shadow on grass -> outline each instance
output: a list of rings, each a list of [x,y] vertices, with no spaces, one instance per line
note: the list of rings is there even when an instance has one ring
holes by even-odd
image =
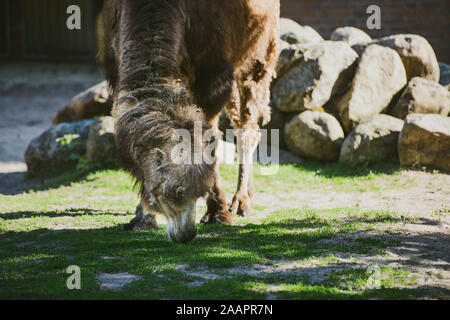
[[[258,264],[273,265],[278,261],[291,262],[333,254],[337,252],[352,254],[369,254],[372,263],[383,264],[383,259],[377,254],[377,249],[391,247],[393,242],[380,240],[375,242],[361,243],[351,238],[352,231],[337,231],[327,228],[331,224],[326,221],[312,221],[308,219],[268,222],[260,225],[250,224],[243,226],[199,225],[197,238],[187,245],[171,243],[167,238],[164,227],[156,231],[124,232],[120,226],[87,230],[53,230],[43,229],[26,232],[7,232],[0,235],[0,263],[2,288],[0,298],[84,298],[169,299],[264,299],[268,294],[256,287],[282,284],[288,288],[277,290],[276,296],[286,299],[360,299],[374,298],[395,299],[409,299],[430,295],[434,297],[450,297],[449,291],[443,288],[423,287],[412,289],[384,288],[378,290],[342,291],[346,284],[346,279],[335,278],[333,282],[316,284],[288,274],[275,277],[263,273],[206,281],[199,287],[188,286],[195,279],[179,271],[179,267],[215,269],[223,270]],[[142,280],[120,292],[102,292],[94,277],[99,273],[126,272],[143,276]],[[412,250],[424,250],[424,244],[446,241],[440,232],[413,236],[401,235],[402,245],[407,242]],[[64,287],[67,276],[64,270],[70,265],[79,265],[83,273],[83,291],[71,292]],[[427,262],[415,261],[415,266],[426,265],[432,260],[449,262],[448,257],[429,256]],[[308,273],[319,273],[329,266],[313,265],[308,267]],[[325,239],[342,239],[345,234],[348,244],[323,242],[318,241]],[[363,219],[365,223],[375,223],[376,219]],[[405,263],[401,260],[392,262]],[[41,287],[48,288],[42,292]],[[345,223],[352,224],[354,220]]]
[[[9,195],[15,195],[35,191],[44,191],[57,188],[63,186],[67,186],[74,182],[81,182],[85,181],[88,175],[92,173],[115,169],[119,170],[117,166],[112,164],[108,165],[93,164],[84,168],[80,168],[75,164],[70,164],[63,167],[59,168],[45,170],[34,176],[31,176],[27,173],[12,173],[0,174],[0,181],[5,184],[0,190],[0,194]]]
[[[328,178],[343,177],[361,177],[373,174],[393,174],[398,172],[402,169],[398,161],[393,160],[391,161],[380,163],[368,164],[355,166],[347,165],[336,163],[328,163],[310,160],[304,160],[303,162],[295,165],[295,167],[303,169],[308,171],[315,172],[316,175]]]
[[[89,216],[97,216],[101,215],[116,216],[122,216],[126,213],[106,213],[102,210],[87,208],[77,208],[75,209],[65,209],[61,211],[47,211],[41,212],[43,211],[37,212],[13,212],[2,214],[0,216],[0,220],[12,220],[24,218],[43,217],[47,217],[51,218],[56,217],[66,217]]]
[[[42,171],[36,177],[30,177],[26,174],[20,173],[20,180],[17,175],[8,174],[0,175],[0,181],[6,181],[11,180],[8,186],[1,189],[2,194],[13,195],[33,191],[43,191],[69,185],[73,182],[80,182],[85,181],[87,176],[91,173],[119,168],[115,164],[111,164],[102,166],[98,164],[89,165],[80,169],[75,165],[68,165],[58,169]],[[307,171],[314,172],[316,175],[328,178],[347,177],[362,177],[374,174],[393,174],[399,172],[401,168],[397,161],[356,166],[350,166],[337,163],[328,163],[312,160],[305,160],[299,164],[295,164],[295,167]]]

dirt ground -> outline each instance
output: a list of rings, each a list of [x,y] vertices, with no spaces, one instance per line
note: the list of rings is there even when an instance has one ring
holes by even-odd
[[[325,209],[351,207],[356,207],[367,210],[387,210],[414,215],[430,215],[436,212],[450,212],[450,175],[443,173],[437,173],[431,174],[427,172],[412,170],[406,170],[400,173],[399,184],[406,184],[413,180],[416,185],[405,189],[390,189],[388,184],[386,190],[359,192],[338,192],[335,190],[323,190],[323,192],[315,192],[295,191],[291,193],[285,193],[281,196],[281,200],[279,194],[273,194],[255,195],[255,203],[265,206],[270,207],[275,203],[282,203],[282,207],[296,207],[320,209]]]
[[[72,64],[24,63],[20,62],[0,65],[0,193],[16,192],[23,184],[23,173],[27,170],[24,161],[24,153],[30,141],[50,126],[53,115],[75,95],[102,80],[103,76],[98,66],[82,64]]]

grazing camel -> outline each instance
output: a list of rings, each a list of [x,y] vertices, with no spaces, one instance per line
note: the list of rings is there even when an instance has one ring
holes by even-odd
[[[122,167],[130,172],[141,186],[141,202],[136,211],[136,216],[125,228],[157,228],[155,215],[160,212],[168,218],[168,233],[172,241],[186,243],[196,236],[195,215],[195,203],[198,198],[207,195],[207,211],[202,219],[202,223],[232,223],[232,213],[243,216],[251,212],[252,188],[252,158],[260,139],[258,121],[268,122],[270,118],[270,84],[275,74],[275,65],[278,57],[279,19],[280,0],[106,0],[103,15],[105,38],[104,65],[113,103],[112,114],[116,122],[116,141],[119,161]],[[218,116],[225,107],[237,136],[240,165],[237,190],[229,208],[220,181],[218,166],[213,163],[175,164],[169,156],[176,143],[172,138],[175,131],[181,129],[194,133],[195,123],[201,123],[204,130],[212,129],[219,138]],[[215,140],[192,136],[193,142],[201,144],[204,152]]]

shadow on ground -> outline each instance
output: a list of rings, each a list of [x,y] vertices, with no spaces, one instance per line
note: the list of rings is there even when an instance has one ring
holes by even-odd
[[[348,165],[344,165],[337,163],[326,163],[315,161],[310,160],[306,160],[301,163],[294,166],[305,170],[313,172],[317,175],[328,178],[345,177],[362,177],[367,176],[373,174],[393,174],[399,172],[401,168],[397,161],[393,161],[386,163],[379,163],[362,165],[354,166]]]
[[[249,224],[242,226],[200,225],[197,239],[186,245],[175,244],[167,240],[164,227],[157,231],[124,232],[119,225],[100,229],[78,230],[74,229],[60,230],[37,229],[32,231],[8,232],[0,234],[1,279],[0,298],[48,299],[57,298],[106,299],[110,298],[141,299],[267,299],[269,287],[277,287],[275,294],[279,299],[376,299],[450,298],[450,291],[442,287],[419,285],[408,288],[386,287],[376,290],[359,289],[357,284],[370,276],[356,264],[342,265],[349,272],[342,277],[338,274],[319,283],[311,282],[309,276],[326,272],[329,264],[308,265],[296,271],[286,273],[278,272],[243,273],[232,276],[225,276],[230,269],[251,268],[256,265],[273,266],[281,262],[289,264],[325,256],[342,254],[353,255],[365,255],[370,263],[386,264],[386,260],[380,254],[380,250],[408,246],[408,250],[426,253],[430,248],[423,245],[446,241],[442,233],[432,233],[410,236],[406,234],[397,235],[386,232],[372,240],[358,241],[359,237],[351,237],[361,231],[350,228],[359,222],[376,224],[380,219],[346,219],[339,230],[332,229],[330,221],[305,219],[289,219],[278,222],[271,222],[259,225]],[[143,278],[119,292],[101,291],[95,275],[115,272],[129,272]],[[67,276],[65,269],[70,265],[79,265],[82,271],[82,290],[68,291],[65,286]],[[193,285],[199,278],[191,274],[183,272],[179,269],[214,271],[220,277]],[[422,260],[406,261],[401,259],[388,261],[408,267],[410,263],[416,268],[421,266]],[[44,213],[32,212],[24,217],[53,217],[61,215],[52,212]],[[450,262],[449,256],[439,256],[428,254],[427,261]],[[60,214],[64,216],[77,217],[89,212],[83,209]],[[12,212],[5,215],[3,219],[22,219],[21,213]],[[391,222],[398,222],[397,218],[389,218]],[[102,215],[98,210],[92,215]],[[322,240],[337,240],[333,243]]]
[[[70,165],[50,171],[45,171],[34,177],[30,177],[26,172],[0,173],[0,194],[7,195],[15,195],[32,191],[43,191],[60,187],[71,183],[84,181],[89,173],[111,169],[118,169],[118,165],[111,164],[100,168],[98,164],[90,168],[86,168],[79,170],[76,165]],[[401,170],[401,166],[394,162],[390,163],[376,164],[355,167],[343,165],[335,163],[323,163],[316,161],[305,160],[302,163],[293,165],[296,167],[326,178],[347,177],[361,177],[373,174],[392,174]]]
[[[114,165],[107,165],[93,164],[91,168],[78,169],[76,164],[72,164],[52,171],[44,171],[35,176],[29,176],[27,172],[0,173],[0,195],[16,195],[33,191],[42,191],[59,188],[60,187],[69,185],[74,182],[79,182],[86,181],[88,175],[95,172],[113,169],[118,169],[118,167]],[[101,169],[98,168],[102,165]]]

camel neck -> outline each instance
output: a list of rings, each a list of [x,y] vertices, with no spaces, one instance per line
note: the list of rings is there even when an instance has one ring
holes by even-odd
[[[152,1],[139,0],[131,2],[126,2],[121,13],[122,17],[116,37],[116,47],[120,53],[118,60],[119,78],[115,89],[115,113],[119,116],[144,102],[147,106],[152,105],[158,105],[162,102],[174,105],[181,105],[191,101],[188,91],[181,81],[178,58],[183,46],[183,22],[179,18],[181,1]],[[122,16],[130,16],[128,19]]]

